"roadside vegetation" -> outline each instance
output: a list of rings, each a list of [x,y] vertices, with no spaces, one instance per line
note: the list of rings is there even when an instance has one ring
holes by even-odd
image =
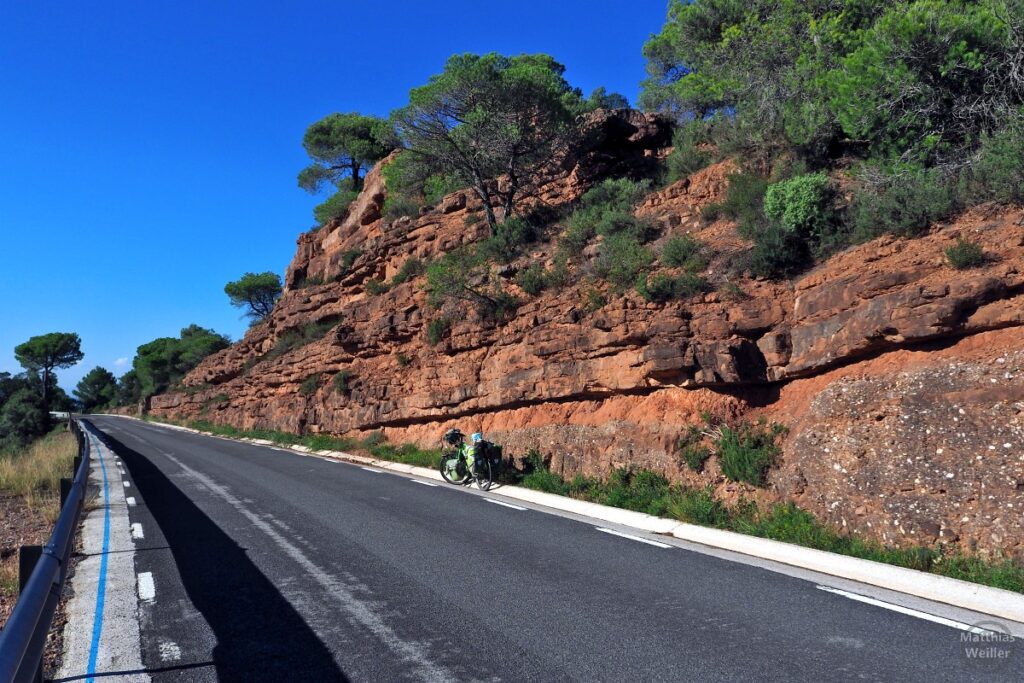
[[[987,560],[980,557],[970,557],[942,547],[891,548],[859,537],[837,533],[791,502],[765,506],[746,499],[730,505],[717,500],[711,488],[690,488],[671,483],[662,475],[646,469],[616,469],[604,480],[578,475],[568,480],[550,470],[539,452],[531,451],[526,460],[526,466],[515,482],[528,488],[686,522],[789,543],[806,547],[942,575],[1017,592],[1024,593],[1024,566],[1011,560]]]
[[[59,515],[59,479],[71,476],[74,456],[78,454],[76,438],[62,427],[25,445],[8,445],[0,450],[0,512],[11,517],[4,522],[17,533],[20,543],[44,543]],[[1,547],[0,552],[0,601],[15,597],[18,589],[18,560],[17,547]]]

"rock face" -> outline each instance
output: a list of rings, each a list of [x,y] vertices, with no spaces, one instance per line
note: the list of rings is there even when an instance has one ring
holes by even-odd
[[[1024,504],[1021,419],[1024,385],[1017,381],[1024,346],[1024,214],[1018,209],[979,208],[912,241],[887,237],[847,250],[794,283],[767,283],[729,273],[730,263],[747,246],[728,221],[702,222],[700,208],[722,197],[732,165],[723,162],[647,197],[636,212],[654,221],[662,240],[688,231],[715,250],[706,277],[723,288],[684,302],[651,305],[631,291],[602,302],[583,276],[591,266],[585,257],[572,264],[573,284],[531,298],[515,286],[515,274],[532,263],[551,264],[554,234],[494,276],[524,303],[501,325],[481,321],[469,310],[434,311],[427,305],[421,276],[371,296],[367,283],[390,280],[411,257],[425,261],[487,235],[479,200],[469,191],[456,192],[414,218],[382,219],[386,189],[376,168],[345,219],[302,236],[286,278],[286,291],[269,319],[251,328],[241,342],[208,358],[184,380],[190,392],[153,397],[151,408],[156,415],[212,420],[241,427],[358,435],[380,430],[391,440],[433,445],[447,426],[484,431],[516,456],[534,447],[550,455],[556,471],[600,474],[618,466],[647,466],[692,484],[712,484],[724,495],[796,500],[823,519],[893,542],[955,542],[984,551],[1007,549],[1024,536],[1019,508]],[[626,111],[595,113],[579,148],[558,161],[536,196],[553,207],[572,201],[607,173],[643,175],[669,142],[669,127],[657,117]],[[762,415],[790,426],[782,460],[765,492],[725,482],[713,461],[702,476],[681,467],[674,446],[682,430],[707,412],[733,419]],[[980,268],[960,272],[947,265],[943,251],[962,236],[982,244],[988,261]],[[428,342],[427,324],[444,313],[453,320],[449,336],[434,346]],[[960,409],[970,415],[971,430],[955,430]],[[998,355],[1015,381],[994,377]]]

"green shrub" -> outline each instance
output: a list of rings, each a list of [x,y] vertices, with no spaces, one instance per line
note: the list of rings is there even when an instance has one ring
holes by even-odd
[[[393,221],[403,217],[414,217],[418,216],[422,204],[411,196],[399,193],[393,193],[386,196],[382,212],[384,218]]]
[[[329,319],[314,323],[310,323],[298,329],[287,330],[280,336],[274,346],[261,360],[270,360],[278,357],[292,350],[306,345],[321,338],[338,323],[334,320]]]
[[[396,354],[396,360],[400,367],[408,367],[411,363],[411,359],[405,354],[401,352]]]
[[[339,279],[349,272],[357,259],[361,256],[361,252],[358,250],[348,250],[343,253],[340,263],[340,269],[338,274],[336,277]]]
[[[1024,203],[1024,117],[1019,112],[1001,129],[991,135],[983,136],[978,153],[962,175],[958,193],[962,202],[972,204],[992,200],[1009,203]]]
[[[948,178],[938,170],[909,172],[890,177],[881,183],[875,183],[856,192],[849,213],[851,239],[855,242],[865,242],[886,233],[909,237],[919,236],[934,222],[947,218],[955,208],[952,188]]]
[[[673,136],[673,150],[666,159],[668,176],[667,180],[671,183],[687,177],[709,166],[714,160],[713,156],[699,147],[699,143],[690,129],[685,127],[677,129]]]
[[[582,197],[579,205],[569,219],[567,231],[561,241],[562,248],[570,254],[579,254],[596,234],[608,236],[624,233],[631,234],[637,241],[646,241],[652,229],[650,221],[638,219],[632,215],[633,208],[650,190],[650,181],[634,181],[627,178],[606,180],[587,191]]]
[[[483,213],[479,212],[475,212],[473,213],[468,213],[465,217],[463,222],[465,227],[469,228],[477,225],[481,223],[484,219]]]
[[[430,320],[427,326],[427,341],[433,347],[445,339],[450,335],[451,327],[451,321],[446,317],[441,317]]]
[[[365,291],[372,296],[376,296],[388,292],[391,287],[385,282],[373,279],[368,279],[365,284]]]
[[[800,236],[775,224],[768,223],[753,232],[754,246],[738,261],[741,267],[749,270],[754,276],[768,278],[779,278],[788,277],[801,271],[810,263],[811,257],[808,242]]]
[[[716,445],[719,462],[723,474],[732,481],[745,482],[755,486],[764,486],[768,472],[782,451],[776,443],[777,438],[787,430],[780,425],[756,424],[744,424],[734,429],[726,426],[721,426],[721,435]]]
[[[945,255],[950,265],[957,270],[963,270],[982,266],[985,262],[985,256],[982,247],[977,243],[962,239],[957,240],[956,244],[945,249]]]
[[[344,218],[347,213],[349,205],[355,200],[359,193],[355,191],[344,189],[339,189],[336,193],[332,195],[324,202],[316,206],[313,210],[314,218],[321,226],[331,221],[331,220]]]
[[[436,205],[447,195],[457,191],[466,187],[467,183],[452,175],[435,174],[428,177],[424,183],[423,188],[423,194],[426,204],[431,205]]]
[[[598,275],[613,284],[618,291],[622,291],[636,283],[640,275],[644,273],[653,261],[654,257],[653,253],[639,242],[636,237],[628,233],[620,233],[606,238],[601,245],[601,249],[595,264],[595,268]]]
[[[740,171],[729,174],[726,195],[721,203],[708,205],[702,211],[702,217],[709,219],[724,217],[735,220],[740,234],[749,237],[764,220],[763,202],[769,183],[767,179],[755,173]]]
[[[334,391],[346,397],[351,394],[351,383],[354,377],[353,373],[348,370],[341,370],[333,377],[332,384]]]
[[[521,303],[516,297],[498,288],[483,298],[477,299],[475,303],[477,312],[481,319],[492,322],[500,322],[511,318]]]
[[[769,185],[765,192],[763,202],[764,211],[767,218],[788,231],[806,237],[819,238],[830,231],[835,218],[831,203],[831,194],[828,177],[823,171],[798,176]]]
[[[707,290],[707,283],[705,279],[693,273],[684,273],[675,277],[664,273],[659,273],[647,278],[641,278],[637,281],[636,290],[645,300],[653,302],[665,302],[675,299],[682,299],[694,296]]]
[[[390,282],[390,287],[394,287],[423,274],[426,268],[423,262],[414,255],[404,262],[399,272],[394,275]]]
[[[517,275],[516,282],[526,293],[532,296],[536,296],[547,287],[547,283],[544,268],[538,264],[534,264],[522,271]]]
[[[508,263],[517,257],[524,247],[537,241],[539,236],[535,227],[522,217],[513,216],[497,226],[494,235],[479,243],[476,252],[477,258],[483,260],[493,260],[503,263]]]
[[[309,396],[315,393],[319,387],[321,378],[320,374],[315,374],[306,378],[300,385],[300,393],[304,396]]]
[[[689,234],[670,237],[663,246],[661,254],[661,264],[668,267],[681,267],[689,271],[700,271],[707,267],[707,261],[702,254],[703,245]]]
[[[605,210],[617,210],[631,211],[635,205],[639,203],[650,190],[650,182],[646,180],[637,181],[626,178],[609,179],[603,181],[589,190],[582,196],[580,205],[582,209],[595,208],[601,208]]]
[[[603,292],[593,287],[589,287],[584,292],[585,303],[587,310],[593,313],[604,307],[608,302],[606,297]]]
[[[700,429],[691,425],[680,438],[677,446],[681,457],[690,469],[699,473],[703,471],[705,463],[712,455],[711,449],[703,444],[704,437]]]

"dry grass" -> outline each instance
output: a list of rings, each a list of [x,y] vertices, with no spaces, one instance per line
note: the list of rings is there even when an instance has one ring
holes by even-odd
[[[0,453],[0,494],[20,496],[31,509],[41,512],[49,522],[54,523],[59,513],[59,479],[71,476],[73,460],[77,452],[77,444],[73,435],[65,431],[55,431],[24,448]]]

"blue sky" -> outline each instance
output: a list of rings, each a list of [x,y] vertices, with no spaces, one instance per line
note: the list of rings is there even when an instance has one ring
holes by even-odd
[[[405,103],[408,91],[439,71],[448,55],[459,52],[550,53],[567,66],[567,79],[587,92],[601,84],[635,101],[644,70],[641,45],[664,21],[666,0],[576,0],[485,3],[478,0],[341,2],[83,2],[0,2],[0,286],[0,371],[20,372],[12,348],[31,336],[57,330],[79,332],[86,359],[58,376],[68,391],[90,369],[99,364],[119,375],[127,369],[138,345],[196,323],[240,339],[247,325],[223,295],[223,284],[247,271],[283,273],[293,255],[297,236],[312,226],[311,207],[319,201],[296,187],[295,174],[308,162],[300,145],[305,126],[330,112],[355,110],[382,115]]]

